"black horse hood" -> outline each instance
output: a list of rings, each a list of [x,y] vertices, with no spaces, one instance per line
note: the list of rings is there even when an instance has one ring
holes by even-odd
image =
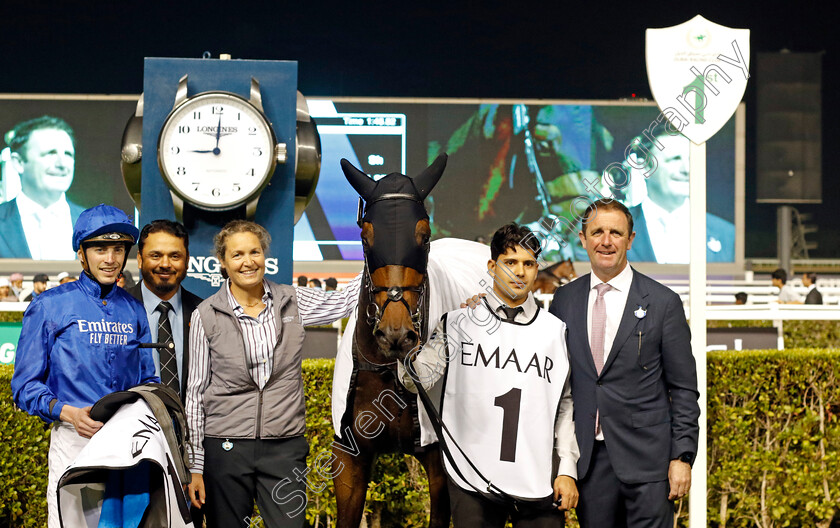
[[[414,179],[398,173],[391,173],[376,182],[345,159],[340,161],[347,180],[365,202],[364,213],[361,221],[371,223],[374,228],[374,244],[365,251],[370,272],[388,265],[397,265],[409,267],[425,274],[428,257],[428,246],[418,245],[414,236],[416,223],[421,220],[428,218],[423,202],[442,175],[447,159],[444,153]]]

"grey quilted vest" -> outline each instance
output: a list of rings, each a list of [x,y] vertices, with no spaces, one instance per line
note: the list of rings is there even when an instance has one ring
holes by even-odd
[[[285,438],[303,435],[305,431],[305,410],[301,363],[301,354],[304,332],[298,312],[296,295],[293,287],[267,281],[273,296],[273,306],[278,336],[274,351],[272,372],[264,388],[260,390],[250,374],[242,332],[227,298],[226,285],[197,307],[209,344],[210,352],[210,382],[204,395],[205,435],[211,437],[234,438]]]

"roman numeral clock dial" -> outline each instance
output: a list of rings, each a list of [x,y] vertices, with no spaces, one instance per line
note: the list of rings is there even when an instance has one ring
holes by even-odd
[[[205,211],[227,211],[252,202],[254,210],[259,194],[270,180],[278,161],[285,162],[285,151],[277,144],[272,128],[261,109],[258,85],[254,79],[252,83],[252,100],[256,89],[257,105],[233,93],[221,92],[205,92],[189,98],[176,105],[163,124],[158,144],[158,161],[162,176],[172,192],[174,202],[183,201]],[[179,88],[179,95],[185,95],[185,81]]]

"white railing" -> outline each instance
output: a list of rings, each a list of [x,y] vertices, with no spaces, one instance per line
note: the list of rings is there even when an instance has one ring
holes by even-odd
[[[732,305],[728,306],[714,305],[706,307],[706,319],[711,320],[771,320],[775,321],[794,320],[840,320],[840,307],[829,305],[796,305],[771,303],[763,305]],[[686,317],[691,316],[686,309]]]
[[[734,294],[741,292],[748,293],[748,304],[764,304],[776,302],[778,296],[778,289],[765,282],[758,282],[735,284],[742,281],[721,281],[716,285],[709,281],[706,289],[707,303],[718,304],[734,304]],[[829,305],[837,305],[840,300],[840,285],[830,284],[819,281],[818,288],[823,297],[823,303]],[[681,284],[682,281],[663,281],[663,283],[680,295],[682,302],[687,304],[688,294],[688,283]],[[792,283],[794,292],[796,292],[803,300],[809,289],[798,283]]]
[[[706,320],[768,320],[773,321],[773,325],[777,330],[777,348],[780,350],[784,349],[784,321],[797,320],[827,320],[840,321],[840,308],[836,305],[802,305],[780,304],[774,303],[738,305],[731,304],[725,305],[706,305]],[[545,307],[549,306],[553,296],[549,294],[538,294],[537,298]],[[686,319],[690,319],[690,312],[687,304],[683,298]],[[707,299],[715,296],[707,295]]]
[[[772,320],[777,332],[777,349],[784,350],[784,321],[797,320],[840,320],[840,310],[837,306],[817,305],[794,305],[774,303],[763,305],[706,306],[706,320]],[[686,318],[690,315],[686,306]]]
[[[28,302],[0,302],[0,312],[23,312],[27,308],[30,303]]]
[[[778,289],[765,281],[715,280],[708,280],[706,290],[706,301],[708,305],[734,305],[734,294],[741,292],[747,293],[748,297],[747,306],[775,304],[778,298]],[[836,311],[840,302],[840,279],[819,279],[818,288],[823,297],[823,305],[832,305]],[[678,279],[674,280],[664,280],[660,282],[679,294],[685,307],[688,303],[688,293],[689,289],[687,280]],[[803,300],[809,289],[801,285],[801,281],[791,281],[794,290]],[[536,296],[547,307],[550,303],[552,295],[540,294]]]

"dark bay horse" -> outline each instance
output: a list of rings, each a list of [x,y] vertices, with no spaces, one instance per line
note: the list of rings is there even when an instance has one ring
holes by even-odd
[[[423,201],[441,177],[447,158],[443,154],[418,176],[412,178],[394,172],[376,182],[344,159],[341,164],[346,177],[366,205],[362,211],[360,202],[359,223],[365,258],[364,278],[359,300],[353,345],[353,370],[346,408],[340,430],[350,432],[340,442],[349,449],[333,448],[333,477],[337,502],[337,528],[358,528],[363,514],[367,489],[374,461],[378,453],[400,452],[414,455],[424,467],[429,481],[431,514],[429,527],[446,528],[450,522],[450,507],[445,475],[438,445],[420,447],[418,412],[415,395],[407,391],[397,380],[397,362],[427,337],[429,292],[427,271],[430,231],[429,219]]]
[[[571,258],[566,260],[557,262],[539,271],[537,278],[533,287],[533,291],[539,291],[544,294],[553,294],[556,289],[577,277]]]

